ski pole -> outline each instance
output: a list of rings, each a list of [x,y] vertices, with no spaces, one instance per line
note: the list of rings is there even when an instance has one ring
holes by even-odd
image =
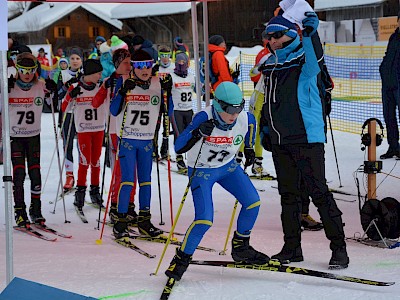
[[[205,138],[203,138],[202,141],[194,166],[187,185],[175,218],[175,220],[170,231],[166,242],[162,253],[158,264],[155,272],[150,274],[151,275],[157,275],[158,271],[160,267],[167,248],[169,245],[178,220],[180,216],[181,211],[185,202],[191,184],[196,172],[196,167],[199,157],[200,157]]]
[[[106,147],[104,160],[102,176],[102,183],[100,197],[101,201],[103,201],[104,186],[105,176],[106,165],[107,159],[107,155],[108,157],[110,153],[109,150],[109,136],[110,118],[110,114],[109,112],[108,118],[107,127],[105,135],[105,147]],[[97,230],[99,230],[100,224],[101,212],[102,204],[99,205],[98,221],[97,226]]]
[[[53,125],[54,132],[55,136],[55,140],[57,156],[59,173],[60,179],[58,189],[62,184],[63,186],[62,177],[62,171],[60,155],[58,144],[58,136],[56,122],[55,120],[54,105],[52,100],[50,105],[52,113]],[[62,194],[62,198],[64,211],[65,223],[69,223],[71,222],[67,220],[65,203],[64,194],[63,192]],[[57,197],[56,199],[54,209],[54,214],[57,201]],[[57,93],[53,96],[56,98]],[[58,191],[56,196],[58,197]]]
[[[46,177],[46,178],[41,190],[42,194],[44,193],[45,187],[46,187],[49,175],[54,159],[56,151],[56,147],[55,147],[53,152],[49,167]]]
[[[153,154],[155,150],[156,156],[155,155],[156,163],[157,178],[158,190],[159,202],[160,216],[160,220],[159,225],[163,225],[166,223],[163,221],[162,204],[161,188],[160,181],[159,163],[158,152],[158,133],[160,129],[161,119],[162,115],[161,111],[160,111],[157,122],[157,124],[154,137],[154,149]]]
[[[227,247],[228,242],[232,227],[234,219],[235,216],[238,203],[238,200],[236,199],[233,209],[227,234],[224,246],[224,249],[218,254],[221,255],[226,255]]]
[[[103,222],[99,239],[96,240],[96,244],[101,245],[103,236],[106,219],[110,201],[111,199],[111,188],[112,184],[115,184],[115,175],[115,171],[119,162],[118,159],[120,147],[121,143],[119,143],[117,149],[116,155],[112,177],[110,184],[110,192],[109,192],[106,206],[104,214]],[[126,119],[127,113],[127,104],[125,103],[124,113],[122,122],[120,130],[120,142],[122,139],[124,126],[125,126]]]
[[[64,169],[66,157],[66,152],[68,148],[69,141],[71,137],[70,137],[72,129],[72,125],[74,121],[74,111],[76,103],[76,99],[73,100],[73,105],[71,111],[71,116],[68,130],[67,135],[67,137],[65,141],[64,150],[64,156],[63,161],[61,167],[61,174]],[[61,195],[64,202],[64,190],[62,186],[62,179],[60,176],[60,179],[57,191],[56,198],[54,205],[54,208],[52,213],[55,214],[55,211],[58,200],[58,196],[61,186]],[[65,121],[64,119],[64,121],[63,124]]]
[[[172,183],[171,168],[171,164],[169,148],[169,143],[167,145],[167,159],[168,179],[169,194],[170,206],[170,210],[171,228],[174,224],[173,206],[172,191]],[[168,108],[168,92],[165,91],[163,94],[165,111],[164,112],[164,124],[166,132],[166,137],[169,141],[169,127],[170,127],[169,123]],[[173,230],[172,232],[172,238],[173,236]]]
[[[335,144],[333,133],[331,121],[330,117],[328,114],[328,118],[330,129],[332,141],[334,153],[337,169],[338,176],[339,180],[339,187],[343,187],[341,180],[341,178],[339,168],[337,156]]]

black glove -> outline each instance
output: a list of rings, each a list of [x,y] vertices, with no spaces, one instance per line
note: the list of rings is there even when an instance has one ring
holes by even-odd
[[[45,86],[48,91],[52,92],[56,92],[57,90],[57,85],[54,80],[53,80],[49,78],[48,78],[46,79],[45,80]]]
[[[215,126],[213,118],[200,124],[198,128],[194,129],[192,132],[193,137],[198,138],[206,137],[210,136]]]
[[[84,93],[82,91],[81,93],[81,88],[82,87],[78,86],[76,87],[69,92],[69,94],[71,98],[75,98]]]
[[[135,88],[136,87],[136,83],[134,79],[130,78],[128,78],[124,83],[122,88],[120,89],[119,93],[124,96],[128,93],[127,92]]]
[[[152,68],[152,76],[155,76],[158,71],[159,71],[160,65],[159,64],[155,64]]]
[[[240,65],[236,64],[235,71],[232,72],[231,75],[234,82],[237,81],[240,75]]]
[[[245,168],[250,166],[253,165],[255,158],[255,152],[253,148],[247,147],[245,148],[244,149],[244,155],[246,159],[245,162]]]
[[[326,91],[325,97],[324,101],[325,99],[325,112],[326,116],[329,116],[331,112],[331,93],[330,91]]]
[[[79,81],[78,78],[79,77],[72,77],[71,79],[67,81],[64,85],[66,88],[66,89],[70,89],[68,88],[75,83],[77,83]]]
[[[170,91],[172,88],[173,83],[172,80],[172,76],[170,74],[166,74],[163,78],[160,78],[161,88],[165,91]]]
[[[14,88],[16,80],[16,79],[12,74],[9,79],[8,77],[8,92],[10,93],[12,88]]]

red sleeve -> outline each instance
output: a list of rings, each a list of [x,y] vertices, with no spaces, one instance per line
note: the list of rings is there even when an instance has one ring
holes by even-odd
[[[92,101],[92,106],[95,108],[97,108],[103,104],[107,96],[107,89],[102,86],[104,85],[102,85],[96,94]]]
[[[64,113],[68,105],[71,101],[72,99],[69,93],[74,89],[74,87],[72,84],[67,91],[66,95],[62,103],[61,108]]]

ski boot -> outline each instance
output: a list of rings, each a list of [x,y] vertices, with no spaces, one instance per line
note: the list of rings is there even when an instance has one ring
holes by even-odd
[[[16,224],[19,227],[24,227],[29,228],[30,226],[30,222],[27,215],[25,205],[23,206],[14,206],[14,213]]]
[[[133,203],[129,203],[128,207],[127,220],[128,226],[138,227],[138,216],[136,212],[135,211],[135,204]]]
[[[177,155],[176,158],[177,162],[178,172],[182,174],[187,174],[187,167],[183,159],[183,156],[181,155]]]
[[[329,269],[343,269],[348,267],[349,262],[349,258],[347,254],[346,247],[347,246],[343,246],[332,250],[332,254],[331,258],[329,262]]]
[[[93,185],[91,185],[90,188],[90,193],[89,191],[91,201],[92,203],[93,204],[99,207],[104,207],[102,203],[103,203],[103,200],[101,199],[100,190],[99,186]]]
[[[309,214],[302,214],[301,217],[301,225],[303,230],[317,231],[323,229],[323,224],[320,222],[318,222],[312,218]]]
[[[160,151],[161,159],[165,159],[164,160],[168,159],[168,137],[163,137],[162,143]]]
[[[251,170],[254,175],[262,175],[263,171],[263,168],[262,163],[263,157],[255,157],[253,165]]]
[[[127,218],[126,220],[127,214],[125,213],[117,213],[117,220],[113,227],[113,234],[115,238],[115,239],[120,240],[120,239],[129,238],[129,233],[127,227]]]
[[[46,220],[45,219],[42,215],[41,210],[41,203],[40,199],[32,199],[29,210],[29,213],[32,223],[43,225],[44,224]]]
[[[285,244],[282,249],[279,253],[272,256],[271,259],[274,260],[278,261],[281,263],[300,262],[304,260],[302,253],[301,245],[294,248],[290,248]]]
[[[117,222],[118,218],[117,207],[117,203],[111,203],[109,214],[110,222],[111,224],[115,224]]]
[[[141,211],[143,210],[139,211],[138,222],[138,228],[140,233],[144,235],[152,237],[156,237],[162,234],[163,232],[161,229],[157,228],[151,223],[150,218],[151,220],[151,215],[149,211]]]
[[[268,263],[270,259],[266,254],[256,251],[253,247],[249,245],[249,241],[250,237],[248,236],[240,236],[235,230],[234,236],[232,240],[232,248],[231,255],[234,261],[249,264],[257,264],[259,265]]]
[[[86,186],[76,186],[77,189],[75,193],[75,200],[73,204],[78,208],[81,209],[83,208],[85,200]]]
[[[63,189],[64,187],[64,193],[68,192],[68,191],[72,190],[73,187],[75,182],[73,172],[66,172],[66,179]]]
[[[165,273],[169,278],[173,278],[178,281],[181,279],[183,274],[187,269],[192,259],[192,255],[187,254],[180,250],[180,249],[176,248],[176,253],[171,262],[169,267],[165,272]]]

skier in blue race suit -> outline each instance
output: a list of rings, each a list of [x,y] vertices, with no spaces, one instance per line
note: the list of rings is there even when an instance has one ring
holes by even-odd
[[[255,157],[253,146],[255,138],[256,123],[253,115],[243,111],[244,103],[241,92],[238,86],[231,82],[223,82],[217,87],[212,105],[199,112],[185,130],[180,134],[175,143],[175,150],[178,155],[187,152],[188,162],[188,172],[195,210],[195,217],[193,223],[189,226],[181,247],[177,251],[168,269],[164,274],[179,281],[187,268],[194,252],[207,230],[213,225],[213,206],[212,189],[215,183],[219,184],[236,198],[242,206],[237,222],[237,229],[232,240],[232,256],[235,261],[256,264],[266,264],[269,260],[268,256],[252,248],[249,244],[250,234],[259,212],[260,198],[249,178],[235,160],[235,155],[243,141],[245,145],[245,167],[252,165]]]
[[[139,205],[138,228],[141,234],[154,237],[161,234],[162,230],[155,227],[151,222],[150,206],[151,198],[151,179],[153,144],[156,127],[160,114],[164,81],[172,82],[170,75],[166,76],[161,82],[158,76],[152,76],[153,61],[151,56],[143,50],[138,50],[132,57],[133,70],[131,76],[122,83],[123,77],[118,79],[115,89],[115,95],[110,105],[110,113],[117,117],[117,128],[121,128],[118,159],[120,163],[122,177],[118,197],[117,215],[118,219],[114,225],[113,232],[116,239],[126,240],[129,236],[127,229],[127,215],[130,197],[135,178],[136,171],[139,187]]]

